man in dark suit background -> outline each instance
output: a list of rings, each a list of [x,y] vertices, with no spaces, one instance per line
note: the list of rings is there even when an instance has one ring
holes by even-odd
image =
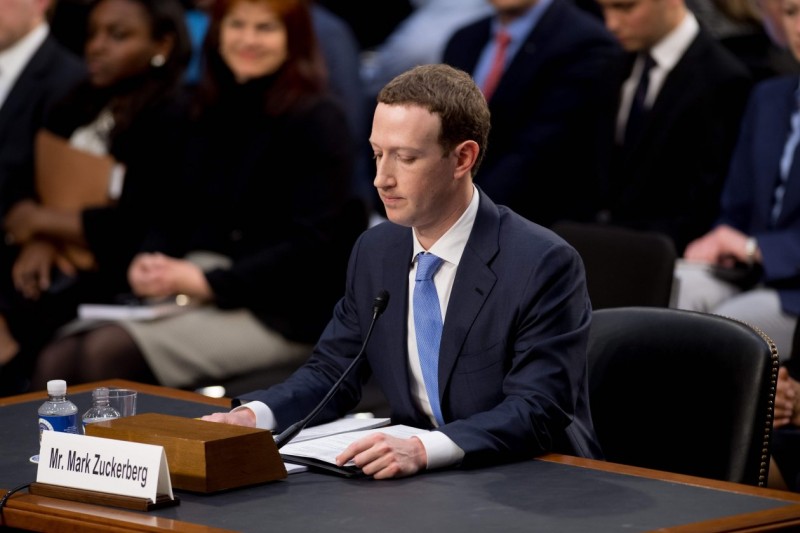
[[[33,148],[35,135],[41,126],[50,106],[81,80],[85,74],[83,62],[63,47],[50,35],[46,15],[51,5],[51,0],[3,0],[0,4],[0,217],[20,196],[18,180],[13,177],[33,175]],[[14,356],[18,347],[8,331],[4,319],[0,318],[0,366]],[[26,187],[34,187],[30,180],[23,180]]]
[[[672,238],[680,255],[688,242],[707,231],[718,214],[719,197],[737,135],[743,111],[752,83],[749,72],[730,52],[701,29],[694,15],[687,9],[683,0],[598,0],[604,14],[606,25],[629,53],[620,69],[620,92],[617,116],[616,145],[610,179],[598,219],[612,224],[665,233]],[[635,116],[632,127],[628,121],[630,115]]]
[[[800,355],[792,353],[800,308],[800,161],[797,150],[800,135],[800,75],[792,74],[770,78],[756,85],[749,100],[720,200],[720,216],[711,230],[687,246],[682,260],[677,263],[675,273],[678,283],[673,300],[676,307],[728,316],[758,327],[774,341],[782,362],[793,358],[793,374],[800,377],[796,371]],[[782,17],[793,55],[800,59],[800,0],[786,0]],[[749,273],[735,284],[729,274],[738,270]],[[780,405],[776,402],[775,417],[776,425],[785,423],[780,414]],[[795,415],[795,422],[800,422],[800,408]]]
[[[6,186],[11,173],[26,172],[29,176],[33,158],[33,139],[51,105],[63,96],[83,78],[85,71],[82,61],[59,44],[50,36],[46,15],[51,0],[6,0],[0,4],[0,191],[1,205],[4,209],[8,204]]]
[[[481,163],[491,120],[483,95],[467,73],[442,64],[419,66],[395,78],[379,93],[370,140],[376,159],[375,183],[390,220],[365,231],[355,245],[349,263],[344,297],[340,300],[309,361],[283,383],[236,399],[249,402],[228,413],[209,414],[208,420],[283,430],[310,413],[356,356],[374,321],[373,299],[384,289],[392,299],[373,331],[363,363],[313,422],[318,423],[342,416],[358,404],[363,381],[370,374],[383,391],[390,406],[392,423],[434,430],[405,440],[379,433],[354,442],[336,458],[340,465],[352,459],[364,473],[379,478],[407,476],[424,469],[455,465],[467,467],[528,458],[551,450],[592,458],[600,455],[589,412],[586,351],[591,313],[582,265],[576,251],[553,233],[496,204],[472,182],[474,171]],[[441,319],[440,342],[416,341],[422,330],[416,277],[423,261],[442,259],[433,279],[438,307],[433,314]],[[429,372],[422,356],[430,347],[439,363]]]
[[[493,118],[486,157],[475,181],[494,201],[508,206],[534,222],[547,226],[560,219],[584,219],[591,216],[591,203],[607,170],[613,127],[616,87],[607,70],[621,56],[621,51],[600,20],[567,0],[489,0],[496,12],[455,32],[445,49],[443,62],[471,73],[477,84],[484,90],[498,46],[497,38],[503,31],[510,37],[501,76],[495,90],[487,98]]]

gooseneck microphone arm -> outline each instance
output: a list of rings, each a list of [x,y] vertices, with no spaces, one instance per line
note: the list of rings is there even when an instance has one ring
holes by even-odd
[[[387,307],[389,299],[389,293],[383,289],[373,301],[373,315],[370,325],[360,350],[346,369],[330,389],[326,395],[318,405],[304,418],[288,427],[275,438],[275,443],[278,449],[293,439],[325,406],[332,397],[338,390],[341,384],[351,371],[360,361],[367,345],[377,319]]]

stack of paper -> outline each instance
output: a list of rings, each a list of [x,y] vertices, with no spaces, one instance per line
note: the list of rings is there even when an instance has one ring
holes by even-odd
[[[360,470],[351,462],[341,467],[337,466],[335,459],[344,449],[352,443],[368,435],[379,432],[399,438],[408,438],[428,431],[404,425],[392,425],[383,427],[375,427],[354,431],[339,432],[320,437],[297,441],[303,433],[302,431],[295,440],[281,447],[281,455],[285,462],[297,463],[322,469],[349,477],[355,477],[363,475]],[[367,422],[371,419],[345,419],[349,420],[358,420],[362,422]],[[387,419],[372,419],[376,420],[389,420]]]
[[[91,320],[152,320],[157,318],[171,315],[185,311],[193,307],[190,305],[179,303],[173,299],[172,301],[149,304],[125,304],[121,305],[89,304],[81,304],[78,308],[78,315],[80,319]]]

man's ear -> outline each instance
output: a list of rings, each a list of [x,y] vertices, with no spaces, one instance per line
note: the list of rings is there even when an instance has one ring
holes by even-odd
[[[454,152],[457,159],[457,166],[455,170],[456,177],[462,177],[462,175],[471,175],[472,170],[478,158],[480,152],[480,148],[477,142],[470,140],[466,140],[455,147]]]

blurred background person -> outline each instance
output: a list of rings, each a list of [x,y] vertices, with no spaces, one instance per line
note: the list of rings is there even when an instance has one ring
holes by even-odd
[[[196,114],[188,144],[183,187],[173,202],[175,220],[153,231],[144,249],[130,264],[128,274],[133,293],[142,298],[161,298],[184,294],[197,304],[178,314],[147,322],[124,321],[65,336],[44,349],[33,380],[34,388],[42,388],[55,375],[74,383],[117,377],[178,387],[187,387],[305,360],[329,317],[329,310],[341,294],[348,255],[357,235],[367,226],[363,203],[350,197],[349,182],[355,157],[344,110],[325,88],[325,67],[312,28],[308,6],[304,0],[216,0],[204,49],[206,67],[196,94]]]
[[[212,7],[215,0],[180,0],[185,10],[185,16],[186,24],[192,47],[192,53],[190,61],[186,71],[186,82],[190,87],[194,87],[199,81],[201,76],[202,54],[203,43],[208,29],[209,19],[209,12]]]
[[[441,62],[445,45],[455,30],[480,18],[490,16],[494,11],[488,0],[415,0],[413,11],[397,25],[382,43],[364,53],[362,63],[362,75],[366,88],[366,93],[373,108],[375,104],[374,100],[382,87],[397,75],[415,66]]]
[[[48,10],[52,8],[51,2],[44,0],[7,0],[0,3],[0,216],[8,210],[9,183],[14,181],[16,176],[31,176],[34,168],[34,140],[53,104],[84,78],[85,68],[80,58],[58,43],[51,34],[47,18]],[[0,300],[0,366],[8,362],[18,351],[19,345],[13,337],[5,320],[8,302]],[[6,245],[0,241],[0,248]]]
[[[742,63],[704,30],[682,0],[598,0],[604,14],[606,25],[628,53],[619,64],[617,118],[611,171],[595,217],[599,222],[640,230],[660,232],[670,237],[680,255],[688,243],[708,230],[718,215],[720,194],[735,143],[744,107],[752,85],[752,76]]]
[[[697,17],[700,25],[747,66],[756,82],[773,76],[800,72],[800,65],[790,53],[780,18],[780,5],[782,0],[687,0],[687,6]]]
[[[782,363],[777,380],[771,447],[772,460],[768,479],[771,487],[794,490],[800,488],[800,355],[795,352],[798,318],[800,311],[800,277],[797,266],[800,262],[800,165],[797,160],[797,147],[800,136],[800,76],[794,74],[767,79],[756,85],[750,98],[721,198],[721,214],[714,227],[708,232],[688,245],[675,270],[677,291],[673,305],[679,308],[712,313],[735,318],[763,330],[775,343]],[[781,16],[784,32],[793,55],[800,59],[800,0],[785,0]]]
[[[344,108],[352,137],[357,140],[366,139],[368,128],[367,104],[360,72],[360,48],[352,29],[345,21],[315,0],[306,0],[311,10],[312,23],[315,35],[322,54],[327,72],[329,90]],[[208,29],[210,12],[215,0],[182,0],[186,8],[187,24],[193,44],[193,55],[187,73],[187,82],[193,89],[200,80],[203,54],[202,45]],[[377,202],[371,182],[371,154],[365,141],[362,148],[357,155],[351,183],[354,194],[362,198],[366,205],[372,210]]]
[[[173,0],[98,0],[91,8],[85,54],[89,77],[54,107],[45,129],[70,143],[71,147],[98,155],[110,155],[120,164],[116,179],[110,180],[107,205],[73,212],[50,208],[39,202],[32,169],[16,175],[4,190],[3,200],[8,206],[2,219],[8,246],[2,290],[11,305],[5,315],[20,346],[17,355],[0,370],[3,393],[18,392],[25,387],[37,353],[59,327],[76,317],[78,303],[89,301],[111,301],[117,293],[127,290],[126,269],[148,230],[149,223],[159,217],[162,195],[177,174],[187,108],[181,94],[183,72],[190,53],[181,7]],[[88,267],[71,264],[62,253],[66,245],[80,246],[91,254],[94,263]]]
[[[486,96],[491,113],[491,129],[486,157],[474,180],[496,202],[506,205],[530,220],[548,226],[561,219],[584,219],[590,216],[590,200],[594,198],[607,170],[614,121],[613,110],[616,99],[616,88],[608,70],[621,55],[621,50],[601,21],[569,0],[490,0],[494,13],[456,31],[446,45],[442,61],[471,74]]]
[[[777,347],[784,363],[779,371],[775,403],[774,428],[771,453],[774,460],[769,476],[770,486],[800,491],[800,361],[800,354],[796,351],[800,344],[797,317],[800,312],[800,281],[797,274],[797,266],[800,261],[800,172],[796,149],[791,146],[800,134],[800,76],[795,75],[775,79],[758,88],[753,98],[761,96],[759,109],[764,116],[763,127],[753,133],[753,143],[757,136],[769,136],[761,143],[761,157],[780,158],[780,163],[772,162],[773,176],[778,173],[775,168],[780,168],[780,180],[769,182],[763,176],[758,198],[752,199],[756,210],[777,214],[777,223],[767,231],[754,225],[742,229],[742,233],[750,233],[755,240],[751,241],[764,266],[763,289],[772,292],[772,307],[765,310],[766,318],[784,320],[783,330],[791,337],[780,342],[791,342],[791,350],[784,345]],[[783,0],[780,13],[783,31],[793,55],[800,61],[800,0]],[[776,267],[780,263],[787,280],[777,285],[775,277]],[[780,301],[780,310],[775,308],[775,291]],[[765,145],[770,139],[774,146]],[[762,169],[767,163],[757,165]],[[788,166],[788,174],[782,173]]]
[[[721,214],[712,230],[690,243],[675,270],[678,289],[675,307],[713,313],[735,318],[761,328],[775,343],[782,361],[792,358],[792,340],[800,310],[800,275],[797,268],[800,263],[800,162],[796,156],[800,137],[800,75],[789,75],[764,81],[756,86],[749,101],[721,199]],[[786,0],[783,18],[792,53],[800,58],[800,0]],[[776,424],[786,423],[785,417],[776,414]],[[737,270],[748,276],[734,277]]]

